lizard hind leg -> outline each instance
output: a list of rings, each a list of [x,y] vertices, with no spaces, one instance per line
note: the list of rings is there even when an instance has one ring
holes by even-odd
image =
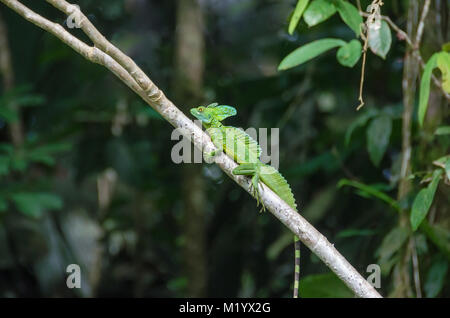
[[[252,196],[256,198],[258,207],[261,203],[261,211],[265,211],[265,207],[261,200],[259,193],[259,187],[258,187],[260,179],[259,171],[258,166],[253,163],[242,163],[231,172],[235,175],[243,175],[251,177],[250,192]]]
[[[265,206],[261,199],[259,191],[259,175],[257,171],[253,176],[251,180],[252,194],[256,199],[257,201],[257,206],[261,205],[260,212],[264,212],[265,210]]]

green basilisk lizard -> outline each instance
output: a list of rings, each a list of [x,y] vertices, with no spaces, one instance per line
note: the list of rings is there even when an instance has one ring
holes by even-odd
[[[257,205],[261,204],[258,185],[259,181],[263,182],[292,208],[296,211],[296,204],[293,194],[289,185],[282,175],[273,167],[265,164],[260,161],[261,149],[257,142],[242,130],[234,127],[222,125],[222,121],[228,117],[236,115],[237,111],[234,107],[214,103],[207,106],[201,106],[191,109],[191,114],[201,121],[203,125],[206,129],[214,144],[218,149],[210,153],[206,153],[207,156],[211,157],[222,151],[223,151],[240,165],[231,172],[235,175],[243,175],[251,177],[251,192],[257,201]],[[294,298],[298,297],[300,262],[300,242],[298,237],[294,235],[295,257],[294,294]],[[266,209],[262,203],[262,210]]]

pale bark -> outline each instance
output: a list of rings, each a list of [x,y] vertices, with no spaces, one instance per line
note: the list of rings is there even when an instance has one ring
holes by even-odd
[[[16,0],[0,0],[3,3],[32,23],[53,34],[87,59],[95,63],[103,65],[111,71],[142,98],[173,126],[180,129],[183,134],[191,139],[192,143],[198,148],[209,152],[215,149],[208,135],[204,132],[179,110],[131,59],[110,43],[98,32],[81,12],[82,18],[81,28],[94,43],[96,47],[91,47],[71,35],[61,25],[51,22],[27,8]],[[265,185],[261,183],[261,200],[269,211],[296,235],[315,254],[359,297],[381,297],[377,291],[355,269],[336,249],[326,238],[302,217],[298,212],[294,210]],[[233,175],[232,170],[238,165],[229,157],[222,153],[215,157],[215,162],[225,173],[250,194],[250,181],[247,177]],[[63,0],[45,0],[67,14],[77,12],[77,8]]]

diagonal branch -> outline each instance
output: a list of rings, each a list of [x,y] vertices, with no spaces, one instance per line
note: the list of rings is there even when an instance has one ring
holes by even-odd
[[[69,16],[74,13],[81,15],[81,28],[96,46],[92,47],[73,36],[60,25],[52,22],[37,14],[16,0],[0,0],[3,3],[27,20],[57,37],[91,62],[103,65],[112,72],[160,114],[172,125],[180,130],[183,135],[189,138],[197,148],[209,152],[215,149],[208,135],[204,132],[179,110],[132,60],[104,38],[85,16],[77,7],[70,4],[64,0],[45,0]],[[261,199],[266,208],[286,226],[314,253],[359,297],[371,297],[376,298],[381,297],[378,293],[335,248],[325,237],[310,224],[296,211],[291,208],[279,197],[262,183]],[[215,163],[232,179],[249,193],[251,183],[247,177],[233,175],[232,170],[238,165],[229,157],[222,153],[215,158]]]

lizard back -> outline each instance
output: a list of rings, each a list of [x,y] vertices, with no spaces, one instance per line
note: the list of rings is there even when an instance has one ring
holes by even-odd
[[[208,133],[216,146],[221,145],[226,154],[233,158],[238,163],[258,163],[261,155],[261,149],[257,142],[241,129],[229,126],[222,126],[207,129]]]

